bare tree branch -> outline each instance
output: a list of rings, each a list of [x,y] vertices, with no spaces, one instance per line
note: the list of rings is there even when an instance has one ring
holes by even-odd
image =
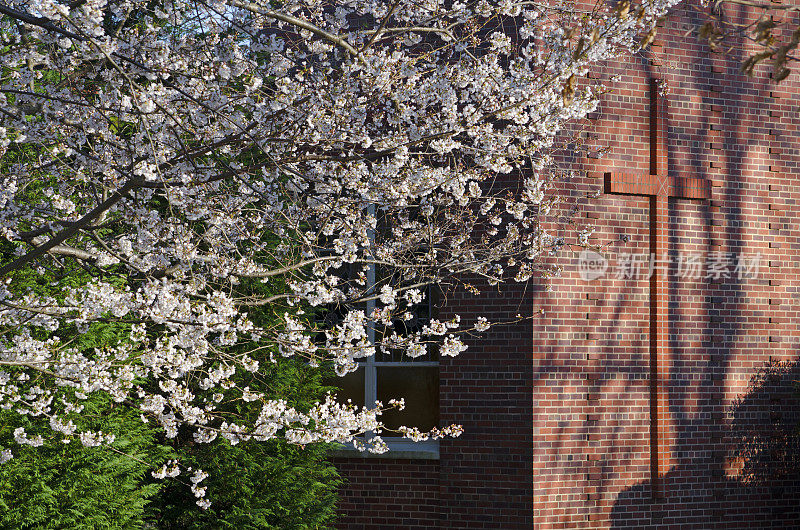
[[[233,6],[277,20],[282,21],[299,28],[307,30],[320,37],[343,48],[354,57],[358,59],[362,64],[367,64],[360,52],[351,45],[343,38],[328,32],[302,19],[276,11],[267,9],[252,3],[239,0],[230,0],[228,3]]]
[[[94,208],[73,224],[67,227],[49,240],[49,241],[18,258],[12,262],[0,268],[0,277],[4,277],[15,270],[50,251],[54,248],[79,232],[83,226],[87,225],[119,201],[130,191],[135,188],[136,183],[133,179],[129,179],[125,184],[105,200]]]

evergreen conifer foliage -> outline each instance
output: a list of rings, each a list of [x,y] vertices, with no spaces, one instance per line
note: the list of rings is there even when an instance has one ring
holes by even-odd
[[[150,478],[151,464],[164,460],[173,453],[169,447],[156,442],[158,434],[139,419],[136,413],[95,398],[86,404],[86,415],[94,418],[92,425],[99,430],[121,433],[110,446],[99,448],[87,448],[80,444],[49,444],[40,448],[26,447],[21,449],[13,459],[0,466],[0,529],[34,529],[93,528],[116,529],[143,528],[147,520],[148,503],[159,494],[163,484]],[[0,416],[0,439],[4,444],[13,439],[13,431],[20,426],[31,427],[14,413],[2,412]]]
[[[41,426],[14,411],[0,411],[0,447],[14,446],[16,429],[22,427],[29,438],[43,437],[42,447],[21,446],[12,459],[0,464],[0,529],[121,529],[144,528],[172,529],[207,528],[326,528],[333,520],[339,476],[327,460],[327,445],[315,444],[301,448],[277,439],[266,442],[251,441],[233,445],[222,438],[208,444],[196,444],[186,430],[170,440],[156,424],[143,422],[136,408],[101,395],[92,395],[74,419],[93,431],[117,434],[111,444],[88,448],[75,439],[52,440],[52,430]],[[321,382],[323,372],[293,359],[282,359],[241,383],[254,390],[259,389],[306,411],[323,398],[327,389]],[[63,284],[82,285],[90,278],[86,270],[74,265],[55,271],[27,267],[14,272],[13,288],[45,296],[64,288]],[[82,351],[115,347],[129,338],[130,323],[97,321],[82,329],[60,330],[73,348]],[[206,485],[218,501],[207,513],[197,508],[195,496],[180,478],[165,482],[153,478],[152,471],[168,461],[178,460],[185,468],[205,469],[209,474]],[[253,318],[263,326],[275,318],[270,307],[253,309]],[[235,408],[230,412],[245,413],[247,408]],[[266,288],[257,284],[252,289],[263,292]]]

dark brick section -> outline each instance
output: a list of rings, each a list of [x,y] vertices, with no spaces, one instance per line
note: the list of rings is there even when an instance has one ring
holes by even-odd
[[[533,521],[533,489],[530,475],[533,449],[532,402],[531,324],[527,323],[500,328],[486,341],[471,344],[468,350],[442,366],[442,414],[444,421],[471,425],[459,439],[443,441],[441,447],[442,528],[486,529],[491,528],[531,528]],[[496,320],[509,320],[530,305],[530,297],[522,289],[504,289],[501,293],[486,288],[477,301],[472,295],[452,301],[467,322],[473,322],[478,315],[495,315]]]
[[[416,529],[438,528],[440,524],[440,495],[439,464],[435,461],[401,460],[334,459],[335,463],[345,481],[340,504],[341,521],[337,528],[359,529],[392,530],[401,528]]]
[[[744,52],[718,55],[684,34],[697,20],[684,11],[666,21],[652,50],[638,57],[597,69],[589,77],[609,80],[620,75],[583,134],[588,147],[563,154],[565,163],[579,171],[564,189],[577,197],[600,193],[579,214],[578,224],[593,225],[611,265],[605,277],[588,282],[579,278],[577,252],[561,256],[565,274],[552,282],[552,292],[535,285],[485,288],[479,297],[450,297],[448,305],[469,323],[478,313],[497,320],[544,309],[544,315],[513,327],[499,328],[457,358],[441,364],[441,421],[464,424],[464,437],[442,443],[440,461],[339,459],[336,463],[350,483],[342,491],[342,517],[337,528],[538,528],[678,528],[800,528],[800,446],[795,428],[800,422],[800,408],[794,382],[800,380],[800,313],[800,79],[795,73],[777,87],[771,84],[765,68],[753,79],[737,74]],[[668,199],[666,239],[670,260],[665,289],[667,357],[659,361],[663,400],[659,447],[663,496],[654,500],[650,483],[649,326],[649,280],[614,276],[621,256],[649,252],[649,198],[604,194],[603,172],[643,174],[649,173],[648,84],[653,77],[666,80],[663,163],[658,170],[709,188],[705,200]],[[708,256],[760,256],[760,267],[755,277],[705,277]],[[697,279],[680,276],[675,260],[694,253],[703,257],[704,271]],[[596,156],[605,147],[611,148],[607,157]]]
[[[506,326],[491,334],[489,340],[471,343],[469,349],[454,359],[443,359],[440,368],[440,405],[443,424],[458,423],[469,427],[460,438],[440,442],[440,460],[339,459],[335,461],[348,483],[342,490],[341,516],[337,529],[417,528],[489,529],[493,528],[528,529],[533,526],[533,486],[531,471],[533,457],[531,323],[527,322]],[[459,313],[466,322],[474,322],[478,315],[492,315],[497,319],[512,320],[518,314],[532,307],[531,286],[518,285],[499,293],[488,289],[478,297],[458,295],[449,299],[450,307],[459,307]],[[445,312],[440,315],[444,320],[453,316]]]

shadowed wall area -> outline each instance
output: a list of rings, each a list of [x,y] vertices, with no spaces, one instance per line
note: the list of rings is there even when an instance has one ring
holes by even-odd
[[[753,375],[783,365],[783,382],[792,378],[783,364],[798,359],[798,83],[795,75],[779,86],[772,84],[765,70],[752,79],[738,73],[746,51],[717,55],[685,35],[700,20],[688,12],[665,21],[653,50],[631,63],[612,64],[592,75],[610,81],[614,88],[586,128],[588,149],[564,153],[564,160],[583,171],[569,185],[574,198],[601,194],[589,202],[577,224],[592,227],[610,266],[603,276],[588,281],[580,276],[578,253],[551,292],[540,295],[533,302],[546,310],[534,330],[534,526],[537,528],[766,528],[799,526],[796,475],[785,473],[768,484],[740,479],[736,466],[743,465],[744,448],[733,445],[735,433],[760,432],[766,425],[755,404],[764,400],[783,400],[784,426],[791,428],[793,405],[786,384],[773,391],[769,385],[749,383]],[[667,274],[667,320],[660,323],[668,341],[665,355],[659,359],[659,421],[663,432],[658,444],[662,494],[654,496],[650,478],[649,285],[646,272],[630,277],[617,274],[625,256],[649,253],[649,200],[645,197],[603,195],[602,172],[648,173],[649,153],[648,83],[652,78],[665,80],[663,117],[668,176],[704,179],[712,187],[709,201],[669,200],[666,256],[655,256]],[[734,268],[739,259],[757,258],[761,265],[755,274],[739,275]],[[703,270],[695,276],[684,274],[680,260],[693,255],[701,261]],[[712,273],[711,262],[728,261],[727,273]],[[760,470],[778,451],[762,452]],[[595,153],[608,148],[608,156],[600,158]],[[755,398],[775,393],[785,397]],[[742,399],[746,406],[732,409]]]
[[[798,398],[798,382],[800,378],[800,364],[796,362],[771,362],[753,376],[748,391],[728,410],[730,422],[722,434],[729,447],[725,454],[717,453],[708,458],[701,454],[694,454],[669,471],[665,481],[671,484],[671,501],[660,513],[664,524],[677,524],[682,528],[796,528],[800,521],[800,402]],[[610,517],[612,528],[626,528],[649,524],[652,518],[645,516],[645,509],[651,507],[650,483],[644,482],[624,490],[618,497]],[[696,484],[704,484],[705,488],[698,488]]]

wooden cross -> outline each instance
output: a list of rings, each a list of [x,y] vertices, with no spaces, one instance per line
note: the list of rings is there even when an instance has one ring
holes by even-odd
[[[689,199],[708,199],[710,194],[709,182],[701,178],[671,177],[666,174],[666,162],[665,137],[659,133],[659,88],[657,79],[651,79],[649,88],[650,106],[650,169],[649,174],[610,172],[604,173],[604,192],[610,194],[649,196],[649,244],[651,260],[661,256],[667,256],[668,238],[668,201],[670,197]],[[658,447],[670,434],[664,422],[668,408],[666,397],[660,390],[659,379],[664,372],[669,359],[668,314],[668,280],[666,271],[651,265],[650,287],[649,366],[650,370],[649,391],[650,425],[650,467],[653,498],[661,496],[660,478],[668,471],[669,461],[668,448]]]

